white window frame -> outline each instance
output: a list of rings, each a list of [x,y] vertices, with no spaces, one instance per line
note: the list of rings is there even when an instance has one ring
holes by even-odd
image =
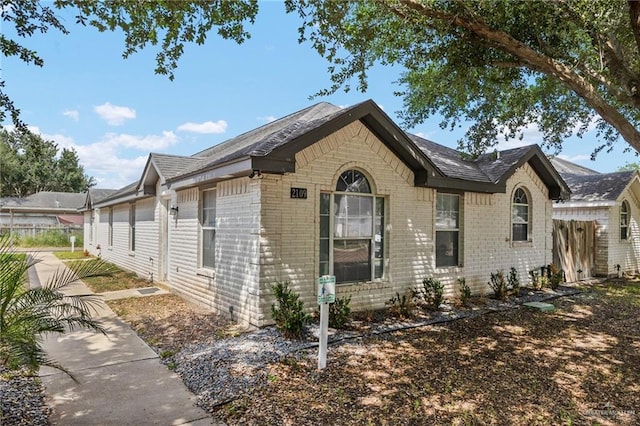
[[[199,206],[200,220],[199,219],[200,229],[199,258],[199,264],[200,268],[211,271],[215,270],[216,266],[215,252],[216,242],[217,220],[217,192],[216,188],[202,190],[200,193],[201,194]],[[206,264],[205,254],[205,233],[209,231],[213,232],[213,241],[211,249],[213,252],[212,265]],[[214,201],[213,206],[205,207],[205,193],[213,194],[213,199]],[[205,211],[213,211],[213,224],[205,224],[204,221],[206,217],[205,215]]]
[[[113,213],[114,215],[113,207],[110,207],[108,211],[109,216],[108,221],[108,246],[111,247],[113,246]]]
[[[623,200],[620,207],[620,241],[629,241],[629,229],[630,207],[629,203],[625,200]],[[624,236],[623,234],[624,231]]]
[[[321,276],[323,272],[323,263],[328,263],[328,275],[335,275],[334,252],[336,242],[353,241],[368,241],[370,250],[368,262],[370,267],[370,279],[365,281],[336,281],[337,285],[351,285],[356,283],[380,281],[386,277],[386,268],[385,262],[388,257],[385,245],[386,235],[386,197],[375,194],[366,174],[356,169],[349,169],[341,174],[341,176],[348,172],[355,171],[361,174],[367,179],[371,191],[367,193],[334,191],[330,192],[322,192],[318,195],[320,206],[322,202],[321,197],[328,197],[329,207],[329,214],[323,214],[319,205],[319,217],[328,216],[328,252],[327,260],[322,261],[322,240],[327,238],[322,236],[322,219],[319,224],[319,244],[318,269]],[[366,236],[336,236],[336,217],[335,196],[345,196],[366,197],[370,198],[372,203],[371,224],[371,234]],[[377,239],[376,229],[379,219],[383,221],[380,225],[381,235]],[[378,214],[378,202],[382,203],[382,214]]]
[[[524,186],[520,185],[515,188],[510,199],[511,227],[510,233],[512,243],[525,243],[531,241],[532,229],[532,199],[530,191]],[[527,222],[520,221],[516,221],[517,216],[515,215],[516,207],[522,207],[527,206]],[[526,225],[526,239],[515,239],[515,234],[514,229],[515,225]],[[515,199],[518,189],[522,191],[526,197],[527,203],[517,203]]]
[[[135,252],[136,246],[136,207],[135,203],[129,204],[129,248],[130,252]]]
[[[439,192],[436,195],[435,218],[435,237],[434,241],[435,249],[435,268],[446,268],[459,267],[463,264],[461,262],[462,254],[462,248],[461,246],[462,236],[460,224],[462,220],[462,205],[463,199],[460,194]],[[438,233],[450,233],[452,232],[457,232],[457,237],[456,248],[457,254],[454,265],[447,265],[439,264],[438,257],[438,248],[437,244],[438,238]],[[453,197],[458,198],[457,220],[455,226],[446,226],[438,225],[438,197],[446,198]]]

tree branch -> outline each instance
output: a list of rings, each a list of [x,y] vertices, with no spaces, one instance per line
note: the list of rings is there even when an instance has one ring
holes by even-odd
[[[479,37],[495,44],[502,50],[518,58],[525,66],[534,71],[551,76],[562,82],[579,96],[601,116],[605,121],[618,130],[620,134],[636,151],[640,152],[640,133],[630,121],[614,107],[607,102],[590,82],[567,66],[560,62],[536,51],[503,31],[494,29],[488,26],[481,17],[473,16],[473,19],[459,15],[454,15],[418,2],[414,0],[399,0],[404,6],[427,18],[436,19],[467,30]]]

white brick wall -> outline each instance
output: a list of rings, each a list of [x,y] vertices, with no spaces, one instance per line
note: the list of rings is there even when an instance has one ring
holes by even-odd
[[[387,227],[385,238],[385,252],[389,255],[385,278],[377,282],[338,286],[337,295],[351,294],[353,309],[380,308],[396,293],[417,285],[427,276],[436,276],[447,285],[447,293],[450,297],[457,292],[456,279],[463,276],[475,292],[485,291],[491,272],[516,266],[523,284],[527,282],[528,271],[551,262],[551,204],[547,199],[547,190],[529,166],[525,165],[508,181],[506,194],[463,194],[463,267],[435,269],[434,248],[434,226],[435,190],[413,187],[413,173],[401,162],[361,123],[353,124],[307,148],[296,155],[296,173],[283,176],[266,176],[262,181],[262,213],[260,290],[265,293],[272,282],[288,280],[310,309],[315,309],[315,284],[318,273],[319,195],[321,191],[334,191],[338,176],[346,170],[354,168],[364,171],[369,178],[375,193],[386,197]],[[510,243],[511,194],[518,185],[525,185],[532,197],[532,241],[527,243]],[[307,187],[309,197],[305,200],[289,198],[290,187]],[[261,307],[265,321],[269,320],[270,297],[263,297]]]
[[[167,279],[172,289],[192,300],[233,316],[238,321],[260,326],[271,322],[270,306],[273,301],[269,286],[277,281],[289,281],[310,310],[316,309],[315,296],[316,279],[318,275],[319,195],[321,191],[333,191],[340,175],[348,169],[358,169],[366,174],[376,195],[385,197],[386,223],[384,250],[386,254],[385,277],[379,281],[338,286],[338,295],[352,295],[352,309],[379,309],[396,293],[420,285],[424,277],[435,276],[446,284],[449,297],[457,293],[456,279],[463,276],[475,292],[486,292],[490,272],[515,266],[520,273],[521,281],[526,282],[528,270],[551,262],[551,204],[547,199],[547,190],[528,164],[522,167],[508,180],[506,194],[462,194],[462,267],[435,269],[434,232],[436,190],[413,187],[414,174],[361,123],[355,122],[296,154],[296,172],[284,175],[264,174],[261,179],[237,178],[217,184],[216,271],[203,269],[200,264],[199,204],[201,197],[201,187],[177,192],[178,216],[169,218]],[[137,201],[136,252],[129,253],[129,204],[113,206],[113,246],[107,249],[108,217],[101,219],[98,230],[98,240],[104,257],[143,276],[159,271],[163,206],[160,196]],[[511,243],[511,199],[513,190],[523,184],[530,194],[532,207],[531,242]],[[290,187],[307,188],[308,199],[290,199]]]

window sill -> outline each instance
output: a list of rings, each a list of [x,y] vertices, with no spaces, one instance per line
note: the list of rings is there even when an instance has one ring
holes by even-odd
[[[379,278],[381,279],[377,279],[370,281],[357,282],[353,282],[335,283],[336,287],[345,288],[343,287],[358,286],[368,286],[380,284],[386,284],[390,281],[386,278]]]
[[[129,251],[128,255],[131,257],[135,257],[135,251]]]
[[[531,240],[527,240],[529,241],[512,241],[511,243],[511,247],[526,247],[533,246],[533,241]]]
[[[196,271],[196,275],[199,276],[203,276],[209,278],[215,278],[216,273],[215,270],[211,269],[203,268],[197,268]]]
[[[464,266],[465,265],[457,265],[455,266],[436,266],[434,270],[436,274],[444,273],[459,272],[463,270]]]

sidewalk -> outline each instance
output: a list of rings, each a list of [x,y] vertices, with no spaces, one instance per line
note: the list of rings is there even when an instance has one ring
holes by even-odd
[[[158,355],[135,334],[128,325],[121,321],[106,304],[101,303],[95,315],[106,330],[107,335],[81,330],[45,338],[44,347],[48,354],[73,374],[80,383],[75,382],[66,374],[48,367],[41,368],[40,375],[46,390],[47,402],[53,409],[52,424],[65,425],[200,425],[223,424],[215,421],[203,410],[194,405],[195,396],[187,390],[179,377],[160,363]],[[42,261],[35,266],[36,271],[30,275],[31,284],[45,283],[58,267],[64,265],[51,253],[38,252],[35,256]],[[91,291],[81,282],[68,291],[74,294],[87,294]]]

